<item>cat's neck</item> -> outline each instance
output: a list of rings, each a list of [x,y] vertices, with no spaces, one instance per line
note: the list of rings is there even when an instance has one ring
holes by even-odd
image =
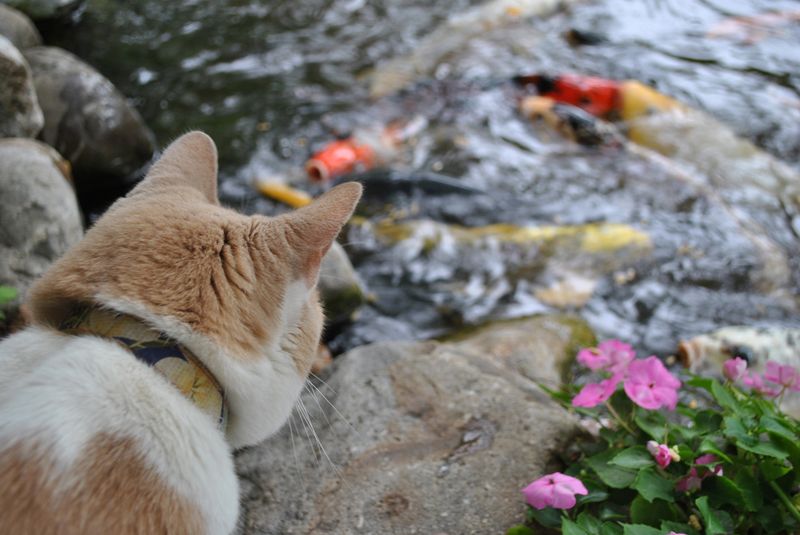
[[[250,356],[233,354],[175,318],[152,313],[145,306],[130,300],[101,296],[96,296],[97,301],[107,308],[140,318],[191,351],[214,376],[224,390],[229,410],[226,437],[232,447],[237,448],[258,443],[279,429],[286,420],[280,415],[289,414],[305,381],[295,372],[293,358],[277,346],[264,348],[262,358],[254,359]]]
[[[214,376],[192,352],[164,333],[155,328],[136,316],[92,305],[82,305],[75,308],[69,316],[61,323],[59,330],[70,335],[92,335],[111,340],[127,350],[136,358],[159,373],[198,408],[208,416],[224,434],[227,426],[228,412],[224,390]]]

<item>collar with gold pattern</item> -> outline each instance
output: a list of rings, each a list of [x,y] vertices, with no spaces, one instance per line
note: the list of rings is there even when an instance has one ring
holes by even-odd
[[[79,308],[61,324],[60,330],[68,334],[81,335],[93,335],[113,340],[133,354],[138,359],[161,374],[202,411],[210,416],[221,431],[226,432],[228,413],[224,390],[210,371],[188,349],[159,331],[150,327],[138,318],[95,306],[84,306]]]

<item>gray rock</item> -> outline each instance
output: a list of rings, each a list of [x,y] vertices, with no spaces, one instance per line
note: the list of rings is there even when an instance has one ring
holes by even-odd
[[[27,62],[11,41],[0,35],[0,78],[3,82],[0,86],[0,137],[35,137],[42,128],[44,121],[34,88],[31,72]]]
[[[578,338],[589,336],[583,343],[593,343],[591,332],[581,320],[544,316],[492,325],[455,342],[383,343],[358,348],[336,359],[327,383],[318,387],[327,399],[307,393],[301,400],[315,428],[309,432],[298,413],[283,431],[260,446],[238,453],[237,464],[242,483],[242,534],[316,533],[357,534],[501,533],[524,518],[525,505],[519,490],[537,477],[554,469],[554,453],[563,450],[577,435],[575,420],[540,390],[535,381],[558,385],[564,366],[572,360]],[[313,443],[315,434],[324,451]]]
[[[321,265],[318,285],[328,321],[334,322],[345,320],[351,316],[366,300],[362,284],[341,244],[335,243],[324,257]]]
[[[0,2],[11,6],[27,15],[35,20],[42,19],[50,19],[66,17],[81,7],[85,0],[0,0]]]
[[[105,77],[70,53],[54,47],[36,47],[24,51],[31,67],[40,104],[44,113],[45,123],[42,133],[43,140],[55,148],[71,162],[79,189],[85,187],[87,181],[103,180],[127,177],[149,162],[154,150],[154,139],[137,112]]]
[[[22,299],[30,284],[48,268],[50,264],[81,239],[83,234],[80,214],[74,192],[68,180],[68,164],[51,148],[37,141],[26,139],[1,139],[0,144],[0,284],[16,287]]]
[[[12,42],[19,50],[42,45],[42,39],[37,29],[29,18],[19,11],[13,8],[0,3],[0,35],[4,36]]]

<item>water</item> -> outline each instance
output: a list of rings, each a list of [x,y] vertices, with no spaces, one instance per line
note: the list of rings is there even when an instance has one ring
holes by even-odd
[[[516,111],[517,90],[505,80],[518,73],[576,72],[620,79],[635,78],[714,116],[773,155],[797,166],[800,149],[800,22],[794,20],[764,28],[719,25],[725,18],[781,10],[798,12],[796,1],[606,0],[576,3],[570,10],[542,20],[524,20],[487,32],[446,55],[431,76],[399,93],[373,101],[369,97],[369,75],[376,64],[405,53],[442,22],[479,2],[308,0],[302,2],[93,0],[76,26],[48,31],[48,41],[72,50],[109,77],[136,105],[162,145],[191,127],[205,130],[218,142],[221,158],[221,189],[225,202],[245,211],[271,213],[280,209],[251,190],[252,179],[277,173],[298,173],[312,149],[360,125],[376,125],[419,114],[430,124],[395,166],[403,174],[432,170],[458,179],[486,194],[442,194],[367,184],[368,197],[359,211],[368,223],[354,226],[345,238],[351,255],[375,299],[352,324],[331,326],[329,337],[336,352],[371,340],[436,336],[489,319],[557,310],[547,292],[561,283],[594,290],[591,299],[568,308],[586,317],[601,336],[625,338],[645,351],[670,353],[679,339],[729,324],[800,325],[797,296],[800,285],[800,241],[790,219],[776,203],[728,202],[656,161],[620,150],[577,147],[546,127],[533,125]],[[496,235],[465,242],[431,221],[469,227],[500,223],[524,226],[571,225],[606,222],[628,225],[648,236],[652,248],[624,248],[600,254],[582,251],[575,240],[518,244]],[[754,221],[779,250],[789,269],[790,279],[775,285],[763,278],[764,255],[743,230],[742,220]],[[414,238],[391,244],[377,234],[375,224],[416,221],[423,230]],[[600,42],[590,46],[570,47],[563,35],[569,30],[594,31]]]

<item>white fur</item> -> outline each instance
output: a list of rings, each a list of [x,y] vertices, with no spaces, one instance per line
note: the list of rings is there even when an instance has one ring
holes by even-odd
[[[155,315],[142,305],[129,300],[116,299],[100,294],[97,301],[115,310],[142,318],[185,346],[197,356],[219,381],[225,392],[229,408],[227,439],[232,447],[237,448],[258,443],[277,431],[287,420],[305,381],[296,369],[292,356],[280,348],[280,335],[272,337],[273,345],[262,349],[263,356],[255,361],[252,356],[246,357],[226,354],[224,350],[204,336],[197,333],[175,318]],[[297,322],[303,305],[308,298],[309,290],[303,283],[295,282],[287,288],[281,309],[282,334]]]
[[[238,514],[238,485],[229,448],[214,422],[183,396],[159,374],[113,342],[90,336],[67,336],[50,330],[31,327],[0,342],[0,450],[27,438],[33,439],[55,461],[48,474],[53,483],[63,488],[80,483],[80,473],[68,473],[88,443],[99,433],[132,438],[146,460],[174,490],[194,504],[203,515],[209,534],[228,534],[234,529]]]

